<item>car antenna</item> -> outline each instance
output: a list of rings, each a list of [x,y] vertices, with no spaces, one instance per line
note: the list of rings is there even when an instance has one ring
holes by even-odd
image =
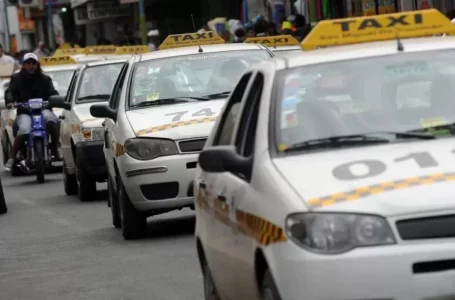
[[[192,24],[193,24],[194,32],[197,32],[193,16],[193,14],[191,14]],[[198,44],[199,48],[198,52],[201,53],[203,52],[203,50],[200,44]]]
[[[397,51],[401,52],[404,51],[404,47],[399,36],[398,31],[395,27],[396,36],[397,44]]]

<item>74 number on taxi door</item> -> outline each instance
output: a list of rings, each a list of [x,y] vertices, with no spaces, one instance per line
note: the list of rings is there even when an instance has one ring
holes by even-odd
[[[209,108],[205,108],[196,112],[191,115],[193,117],[199,117],[201,116],[210,117],[216,114]],[[177,122],[181,120],[185,114],[189,113],[189,111],[179,111],[181,112],[177,112],[169,113],[165,114],[165,116],[174,116],[172,120],[172,122]]]

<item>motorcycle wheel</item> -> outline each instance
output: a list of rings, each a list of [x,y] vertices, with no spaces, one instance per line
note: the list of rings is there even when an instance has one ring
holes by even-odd
[[[45,175],[45,171],[44,150],[44,144],[42,140],[36,139],[38,140],[35,140],[34,148],[35,154],[35,169],[37,181],[39,183],[44,183],[45,179],[44,177]]]

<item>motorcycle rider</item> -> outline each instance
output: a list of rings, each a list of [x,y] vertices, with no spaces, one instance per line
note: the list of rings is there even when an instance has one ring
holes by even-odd
[[[5,93],[5,100],[9,109],[13,108],[14,103],[24,103],[31,99],[40,98],[47,102],[50,96],[58,95],[51,78],[43,73],[39,63],[39,59],[35,53],[26,53],[23,58],[23,62],[21,70],[17,73],[12,75],[7,91]],[[18,159],[17,155],[23,146],[32,128],[32,120],[27,110],[18,108],[16,118],[13,124],[13,134],[15,137],[12,155],[6,164],[4,169],[11,169],[15,159]],[[59,119],[52,111],[52,107],[42,110],[42,112],[48,132],[52,140],[51,148],[52,156],[57,159],[61,159],[58,152],[59,130]]]

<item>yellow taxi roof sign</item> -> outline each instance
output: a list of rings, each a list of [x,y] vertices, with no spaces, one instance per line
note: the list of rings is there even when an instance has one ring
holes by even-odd
[[[226,42],[222,38],[212,31],[205,31],[207,32],[195,33],[188,33],[184,34],[168,35],[159,47],[160,50],[175,48],[193,46],[204,45],[219,44],[223,44]]]
[[[118,55],[125,54],[138,54],[143,53],[150,52],[150,49],[147,47],[149,46],[141,45],[139,46],[129,46],[117,47],[115,54],[120,54]]]
[[[455,27],[448,18],[436,9],[426,9],[426,10],[377,15],[373,16],[357,17],[333,20],[325,20],[319,22],[301,43],[303,50],[315,49],[321,47],[352,44],[376,41],[391,40],[398,38],[412,38],[430,36],[444,34],[455,34]]]
[[[40,60],[40,66],[61,65],[76,64],[76,61],[70,56],[53,56],[51,57],[41,57]]]
[[[117,47],[113,45],[107,45],[103,46],[87,46],[86,49],[86,54],[90,55],[91,54],[112,54],[116,52]]]
[[[252,37],[248,38],[243,42],[246,43],[251,43],[260,44],[264,45],[268,47],[291,46],[299,45],[299,42],[291,35],[282,35],[278,36],[272,36],[256,37]]]
[[[58,48],[53,55],[54,56],[65,56],[82,54],[86,54],[86,49],[84,48],[67,48],[69,49],[62,48]]]

